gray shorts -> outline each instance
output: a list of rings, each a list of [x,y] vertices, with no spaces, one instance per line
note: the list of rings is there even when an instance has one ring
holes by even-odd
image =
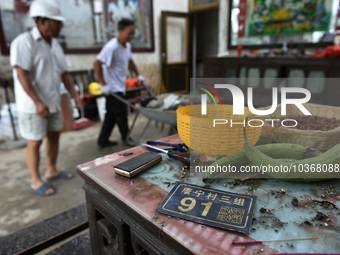
[[[61,112],[53,113],[47,118],[42,117],[36,113],[24,113],[18,112],[18,124],[21,136],[26,139],[36,141],[42,140],[46,137],[47,131],[61,131],[63,125],[62,114]]]

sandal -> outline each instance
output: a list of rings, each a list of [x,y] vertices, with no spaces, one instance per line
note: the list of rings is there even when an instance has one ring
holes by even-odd
[[[47,181],[52,181],[60,179],[72,179],[74,177],[73,173],[71,177],[68,176],[69,173],[65,171],[61,171],[58,173],[59,174],[53,177],[46,178]]]
[[[44,184],[40,186],[40,187],[36,189],[30,188],[31,192],[32,192],[38,195],[43,196],[48,196],[52,195],[56,193],[54,189],[50,186],[45,183]],[[53,192],[51,193],[44,193],[49,189],[53,189]]]

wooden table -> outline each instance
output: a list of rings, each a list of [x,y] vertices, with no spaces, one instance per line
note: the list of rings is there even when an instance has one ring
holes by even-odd
[[[145,249],[149,254],[214,254],[253,254],[254,250],[262,249],[268,252],[272,251],[263,245],[245,248],[231,245],[231,240],[245,240],[249,238],[245,235],[234,232],[226,231],[165,215],[160,214],[155,211],[168,192],[144,178],[143,174],[131,179],[116,175],[113,171],[112,165],[119,163],[146,151],[146,148],[136,147],[124,151],[112,154],[78,166],[78,173],[85,181],[84,189],[86,194],[86,199],[91,237],[92,250],[97,254],[114,254],[115,246],[118,242],[120,254],[129,254],[133,252],[137,254]],[[161,140],[173,143],[181,143],[178,134]],[[178,163],[166,157],[163,159],[179,171],[181,167]],[[122,156],[127,152],[133,152],[131,156]]]
[[[325,188],[331,185],[338,187],[340,180],[333,180],[330,185],[326,182],[316,183],[298,183],[276,180],[261,180],[251,191],[249,186],[243,184],[236,186],[231,189],[230,180],[222,179],[211,184],[211,188],[215,188],[243,194],[250,193],[257,196],[253,225],[249,235],[220,229],[181,219],[156,212],[156,209],[172,188],[181,175],[181,164],[164,155],[161,163],[131,179],[117,175],[113,171],[112,166],[144,152],[147,148],[135,147],[125,151],[119,152],[82,164],[77,167],[78,173],[85,181],[84,186],[91,237],[92,250],[96,254],[117,254],[118,247],[120,254],[207,254],[217,255],[221,254],[261,254],[311,252],[340,252],[339,239],[339,210],[331,207],[322,209],[318,204],[313,204],[313,200],[329,201],[339,207],[340,193],[332,197],[320,198],[320,194],[326,193]],[[267,240],[275,240],[299,238],[307,238],[317,236],[319,240],[311,240],[291,242],[274,242],[250,246],[241,246],[231,245],[232,241]],[[197,185],[205,186],[200,177],[190,173],[182,181]],[[164,142],[177,143],[182,142],[177,134],[163,139]],[[318,211],[328,214],[328,218],[321,220],[315,220],[315,216]],[[297,199],[299,205],[292,205],[292,196]],[[269,208],[271,213],[261,211],[260,208]],[[132,155],[124,156],[125,152],[132,152]],[[285,189],[286,193],[280,193],[280,189]]]

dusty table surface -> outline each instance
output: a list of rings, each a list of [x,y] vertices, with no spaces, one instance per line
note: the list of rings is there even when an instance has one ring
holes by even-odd
[[[78,172],[84,178],[88,178],[108,191],[126,204],[133,210],[144,216],[147,221],[158,226],[161,230],[195,253],[200,254],[259,254],[315,252],[340,253],[340,227],[339,223],[340,217],[340,180],[334,180],[312,183],[303,183],[284,181],[273,179],[253,179],[242,182],[238,185],[231,179],[218,179],[208,185],[212,188],[242,194],[248,194],[257,196],[254,217],[249,235],[216,228],[180,219],[156,212],[158,206],[177,181],[204,186],[201,175],[192,170],[183,170],[182,164],[169,158],[163,154],[163,161],[135,177],[131,179],[117,175],[113,171],[113,166],[146,151],[146,148],[135,147],[124,151],[105,156],[77,166]],[[316,237],[317,240],[290,241],[280,242],[270,242],[258,245],[237,246],[231,244],[232,241],[271,240],[277,240]],[[180,143],[181,141],[177,134],[163,139],[161,141],[172,143]],[[127,152],[133,152],[128,156],[123,155]]]

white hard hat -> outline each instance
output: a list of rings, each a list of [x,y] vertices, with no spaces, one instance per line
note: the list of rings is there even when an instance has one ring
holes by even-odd
[[[61,16],[61,13],[58,4],[55,0],[37,0],[33,1],[30,7],[30,17],[32,18],[39,17],[43,17],[48,18],[54,20],[63,21],[67,20],[65,18]]]

